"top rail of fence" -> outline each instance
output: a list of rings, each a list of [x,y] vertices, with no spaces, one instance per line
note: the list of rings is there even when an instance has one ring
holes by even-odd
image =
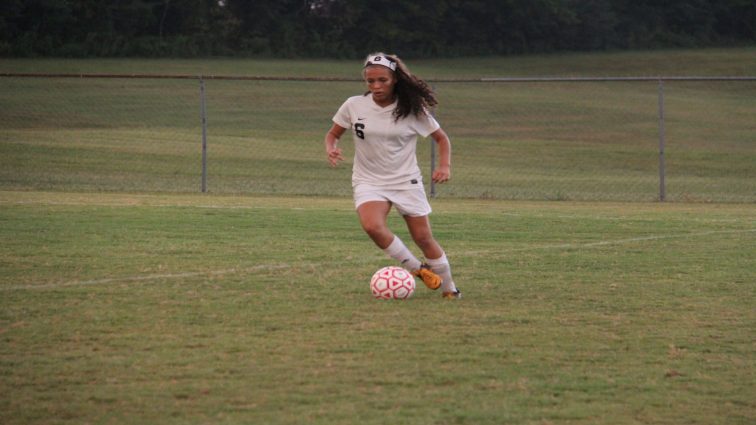
[[[227,80],[268,81],[289,81],[344,82],[362,82],[361,78],[331,77],[305,77],[259,76],[185,74],[127,74],[93,73],[19,73],[1,72],[0,77],[37,78],[68,78],[91,79],[162,79]],[[458,83],[478,83],[482,82],[505,83],[572,82],[636,82],[659,81],[756,81],[756,76],[629,76],[607,77],[589,77],[494,77],[472,78],[428,78],[427,82],[441,83],[445,82]]]

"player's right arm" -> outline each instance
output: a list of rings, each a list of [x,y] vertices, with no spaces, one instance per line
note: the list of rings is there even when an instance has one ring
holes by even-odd
[[[346,129],[334,123],[330,130],[327,133],[325,137],[325,147],[329,162],[332,168],[333,167],[337,166],[339,162],[344,160],[341,149],[338,146],[339,139],[345,133]]]

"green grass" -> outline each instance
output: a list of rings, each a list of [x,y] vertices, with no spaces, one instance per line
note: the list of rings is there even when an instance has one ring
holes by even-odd
[[[477,424],[683,424],[748,424],[756,420],[754,397],[754,270],[756,230],[753,206],[729,204],[570,203],[434,200],[433,230],[452,260],[455,277],[466,298],[450,303],[422,287],[405,302],[377,301],[369,294],[368,279],[375,269],[391,263],[361,232],[349,199],[337,198],[0,192],[0,424],[62,423]],[[411,240],[394,214],[389,223],[406,240]]]
[[[597,53],[572,53],[499,57],[477,57],[453,59],[406,59],[411,69],[423,78],[471,78],[513,76],[648,76],[671,75],[699,76],[704,75],[738,75],[753,76],[756,71],[756,46],[749,47],[676,50],[624,51]],[[353,78],[358,77],[361,67],[361,60],[313,60],[235,59],[222,58],[204,59],[91,59],[87,60],[71,59],[6,59],[0,65],[0,72],[27,72],[140,74],[229,75],[247,75],[317,77],[323,76]]]
[[[652,201],[658,198],[658,103],[656,82],[636,83],[544,83],[540,84],[434,83],[441,102],[436,114],[454,142],[453,184],[438,188],[439,196],[490,199]],[[192,80],[109,80],[0,78],[0,189],[132,192],[196,192],[201,186],[199,83]],[[360,82],[224,81],[208,80],[207,85],[209,191],[219,194],[349,195],[350,160],[339,170],[326,170],[322,142],[333,114],[346,97],[364,91]],[[756,148],[752,123],[756,110],[756,82],[668,82],[665,89],[666,121],[667,200],[677,201],[753,203],[756,199]],[[753,48],[530,56],[503,58],[477,58],[412,61],[412,68],[424,78],[474,78],[490,76],[721,75],[756,75]],[[204,60],[87,60],[13,59],[0,62],[0,72],[95,72],[354,77],[359,74],[359,61]],[[422,142],[418,151],[426,175],[430,161],[429,142]],[[348,158],[352,153],[352,143],[347,136],[343,144]]]

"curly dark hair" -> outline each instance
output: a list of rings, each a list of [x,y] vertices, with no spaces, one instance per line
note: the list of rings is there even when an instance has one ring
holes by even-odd
[[[419,116],[436,106],[438,102],[433,91],[426,82],[412,74],[404,63],[395,55],[389,55],[379,52],[369,54],[368,58],[379,56],[383,56],[396,63],[396,69],[394,73],[397,81],[394,89],[397,100],[397,106],[393,112],[395,122],[410,115]]]

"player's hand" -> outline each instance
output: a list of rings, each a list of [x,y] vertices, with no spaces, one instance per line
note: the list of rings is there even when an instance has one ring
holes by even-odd
[[[344,156],[343,158],[342,152],[340,148],[332,148],[334,149],[329,149],[327,153],[328,155],[328,160],[330,164],[331,167],[335,167],[337,166],[339,162],[344,161]]]
[[[432,178],[433,182],[438,183],[443,183],[447,182],[450,178],[450,168],[447,164],[447,166],[440,166],[433,171]]]

